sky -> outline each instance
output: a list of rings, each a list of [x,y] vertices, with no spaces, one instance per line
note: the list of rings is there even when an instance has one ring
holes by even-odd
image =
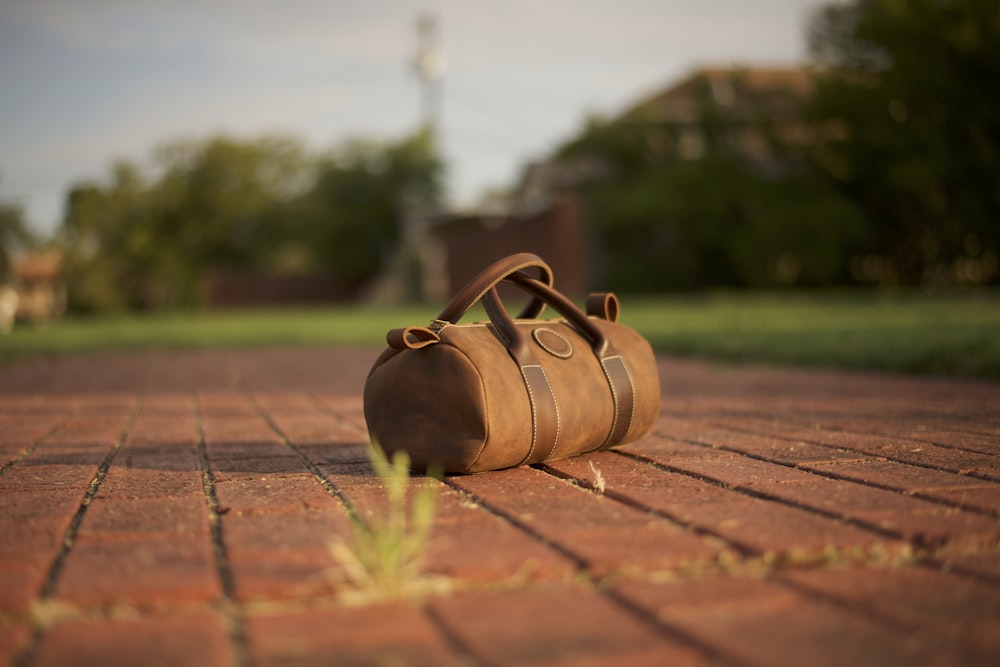
[[[46,235],[59,225],[66,193],[74,183],[107,181],[115,159],[147,165],[156,146],[178,139],[205,139],[220,133],[246,139],[277,133],[300,138],[311,152],[324,152],[353,138],[400,139],[418,128],[423,118],[415,66],[418,16],[436,16],[446,66],[441,83],[439,134],[447,167],[446,190],[452,207],[470,207],[486,190],[513,186],[527,162],[541,159],[580,130],[589,114],[614,116],[701,66],[772,66],[805,63],[807,20],[825,0],[269,0],[0,0],[0,201],[21,205],[31,226]]]

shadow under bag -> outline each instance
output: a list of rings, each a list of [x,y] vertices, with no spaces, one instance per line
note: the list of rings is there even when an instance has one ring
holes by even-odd
[[[474,473],[564,458],[633,441],[649,431],[657,417],[661,398],[656,360],[648,342],[633,329],[618,323],[618,299],[609,292],[589,295],[586,314],[553,287],[552,271],[539,257],[525,253],[502,259],[484,270],[460,292],[429,327],[412,326],[387,332],[388,347],[374,363],[364,387],[364,411],[371,437],[387,451],[406,450],[415,468],[437,467],[447,472]],[[496,289],[500,282],[512,283],[533,297],[516,320],[510,317]],[[481,301],[490,321],[458,324],[464,313]],[[537,319],[546,304],[562,315],[562,319]]]

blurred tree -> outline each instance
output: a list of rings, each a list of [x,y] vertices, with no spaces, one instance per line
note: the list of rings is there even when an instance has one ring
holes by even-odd
[[[855,0],[825,7],[810,26],[810,47],[821,67],[816,98],[808,114],[816,126],[818,142],[813,158],[835,181],[839,189],[866,211],[873,229],[865,249],[869,260],[856,264],[858,279],[911,285],[1000,281],[1000,88],[1000,4],[994,0]]]
[[[205,141],[177,141],[157,148],[148,176],[129,163],[116,164],[108,184],[81,184],[70,191],[60,237],[66,249],[66,270],[70,286],[70,306],[77,310],[116,310],[198,304],[207,272],[219,268],[261,270],[322,269],[356,288],[379,272],[384,257],[397,240],[404,199],[416,193],[429,198],[439,196],[441,167],[427,137],[419,135],[393,143],[352,142],[333,154],[318,158],[308,155],[300,143],[285,137],[266,137],[244,142],[221,136]]]
[[[598,176],[586,180],[578,187],[587,197],[591,225],[601,252],[605,283],[622,290],[692,289],[715,286],[741,286],[830,285],[849,280],[849,259],[865,235],[864,220],[859,211],[830,186],[822,174],[800,158],[800,148],[783,142],[779,125],[766,112],[773,100],[726,107],[716,102],[708,80],[692,78],[698,112],[694,120],[662,121],[638,112],[612,123],[591,118],[582,134],[559,150],[558,159],[571,170],[599,160],[603,168],[585,170]],[[747,150],[747,138],[767,147],[754,151]],[[786,130],[796,117],[780,120]]]
[[[201,282],[208,268],[224,265],[250,267],[266,262],[284,231],[280,209],[299,193],[307,175],[304,153],[296,141],[270,137],[243,143],[219,136],[206,142],[174,142],[156,150],[153,172],[160,176],[148,182],[136,166],[121,162],[114,167],[110,185],[78,185],[69,195],[61,236],[67,248],[67,273],[71,277],[70,305],[78,309],[108,310],[195,304],[199,301]]]
[[[320,160],[316,180],[299,205],[303,213],[300,238],[309,239],[315,261],[346,283],[359,287],[377,276],[402,238],[402,227],[407,205],[439,203],[442,191],[441,180],[443,165],[435,150],[429,133],[422,132],[394,142],[352,141]]]
[[[19,252],[32,247],[38,242],[28,228],[23,216],[23,211],[19,206],[0,203],[0,282],[7,278],[11,270],[14,256]]]

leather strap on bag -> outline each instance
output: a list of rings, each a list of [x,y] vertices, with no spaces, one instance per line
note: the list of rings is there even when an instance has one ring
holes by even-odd
[[[511,320],[505,309],[495,288],[484,294],[483,303],[485,308],[512,357],[518,366],[528,394],[532,415],[532,443],[524,457],[518,465],[537,463],[546,460],[555,449],[558,443],[560,424],[558,406],[550,384],[544,370],[527,339]]]
[[[491,265],[477,275],[457,294],[436,319],[437,322],[454,324],[489,291],[512,274],[530,269],[538,269],[541,281],[550,286],[553,284],[553,275],[549,266],[539,256],[529,253],[520,253],[500,260]],[[544,300],[534,296],[518,316],[519,319],[531,319],[540,315],[545,305]]]
[[[614,408],[614,415],[611,427],[601,447],[606,448],[624,440],[633,422],[635,403],[634,388],[631,377],[622,357],[601,329],[570,300],[553,288],[523,273],[517,272],[510,275],[507,280],[519,286],[551,306],[573,324],[582,335],[588,339],[608,381]],[[538,363],[530,346],[525,340],[504,308],[495,290],[491,290],[489,300],[485,302],[491,321],[507,340],[511,354],[521,367]],[[615,316],[617,316],[617,299],[615,299]]]

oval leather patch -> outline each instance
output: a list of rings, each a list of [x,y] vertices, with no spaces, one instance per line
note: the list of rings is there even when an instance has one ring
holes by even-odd
[[[573,349],[571,343],[561,335],[551,329],[543,328],[535,328],[532,333],[534,339],[545,351],[554,356],[565,359],[570,357],[573,353]]]

